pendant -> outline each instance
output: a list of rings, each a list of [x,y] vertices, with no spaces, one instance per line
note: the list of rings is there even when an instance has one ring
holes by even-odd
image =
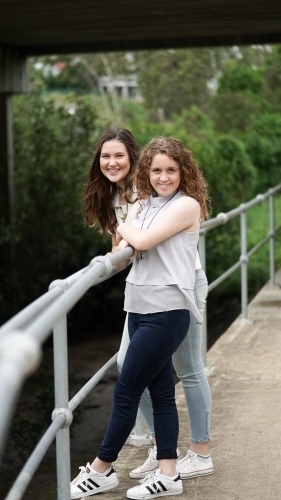
[[[123,214],[119,214],[120,218],[122,221],[123,222],[125,222],[127,217],[127,214],[121,213]]]
[[[127,216],[127,207],[123,209],[120,205],[119,210],[119,216],[123,223],[124,221],[125,223]]]
[[[144,258],[144,252],[142,251],[138,251],[137,255],[137,259],[139,260],[143,260]]]

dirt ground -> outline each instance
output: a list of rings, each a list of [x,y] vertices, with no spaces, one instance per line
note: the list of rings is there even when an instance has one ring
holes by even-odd
[[[84,465],[94,457],[104,434],[109,416],[111,411],[113,391],[118,375],[117,367],[113,365],[106,375],[85,399],[79,408],[79,422],[74,425],[71,434],[71,474],[74,478],[79,471],[77,467]],[[106,338],[102,336],[81,344],[69,346],[69,362],[70,398],[118,351],[121,336],[107,334]],[[57,496],[56,485],[55,443],[53,444],[40,465],[22,500],[56,500]],[[2,479],[0,483],[0,500],[4,500],[13,482],[19,473],[24,463],[15,452],[8,452],[5,458],[0,471]],[[24,389],[20,404],[22,406],[26,401],[27,407],[30,403],[30,388],[32,381],[29,381]],[[52,349],[48,348],[44,355],[44,365],[52,369]],[[7,447],[9,451],[9,442]]]

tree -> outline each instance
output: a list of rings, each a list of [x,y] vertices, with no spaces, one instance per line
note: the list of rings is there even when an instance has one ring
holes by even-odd
[[[82,93],[86,92],[100,95],[108,123],[114,123],[121,126],[123,117],[117,85],[117,77],[121,75],[123,78],[130,77],[131,73],[131,55],[124,52],[116,53],[102,53],[52,56],[43,57],[31,60],[30,65],[31,81],[36,85],[38,81],[42,81],[48,90],[52,91],[60,89]],[[102,82],[103,77],[107,78],[109,85],[105,88]]]
[[[144,99],[144,105],[154,113],[154,116],[163,121],[166,118],[171,118],[172,114],[180,113],[184,109],[189,109],[192,105],[196,105],[204,109],[211,95],[211,90],[208,84],[215,75],[217,70],[216,59],[212,50],[208,49],[183,49],[181,50],[166,50],[147,52],[142,52],[135,55],[136,67],[140,89]]]

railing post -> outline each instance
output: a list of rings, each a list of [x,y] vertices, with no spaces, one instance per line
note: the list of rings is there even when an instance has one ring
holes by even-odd
[[[152,440],[151,435],[146,433],[145,428],[145,422],[144,418],[141,413],[139,409],[136,418],[135,427],[133,431],[131,433],[126,442],[126,444],[134,446],[141,446],[150,445],[152,444]]]
[[[67,324],[66,315],[63,315],[54,327],[53,332],[54,358],[55,401],[55,409],[53,413],[53,420],[58,413],[64,413],[66,417],[64,427],[58,431],[56,438],[57,481],[57,496],[58,500],[70,500],[70,448],[69,427],[72,421],[72,414],[68,408],[69,393],[68,388],[68,366],[67,343]]]
[[[203,318],[202,333],[201,354],[204,367],[206,368],[207,364],[207,300],[206,303]],[[202,268],[206,273],[206,241],[205,232],[202,234],[200,234],[199,239],[199,255]]]
[[[241,254],[240,258],[241,264],[241,307],[242,319],[247,319],[248,292],[248,268],[247,245],[247,214],[245,211],[240,214],[241,246]],[[242,203],[241,207],[244,205]]]
[[[269,196],[269,233],[270,237],[269,242],[269,247],[270,269],[270,285],[274,287],[275,281],[275,227],[275,218],[274,201],[274,197],[271,193]]]

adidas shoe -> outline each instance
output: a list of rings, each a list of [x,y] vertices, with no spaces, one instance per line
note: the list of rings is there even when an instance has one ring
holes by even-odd
[[[214,473],[214,469],[211,457],[205,458],[200,458],[200,455],[195,453],[188,449],[187,455],[181,459],[176,462],[176,468],[182,479],[194,478],[195,477],[213,474]]]
[[[161,474],[161,470],[159,468],[156,472],[152,472],[140,481],[141,484],[127,490],[127,498],[138,500],[141,499],[146,499],[158,497],[162,496],[175,495],[183,493],[182,481],[179,475],[175,478],[169,478]]]
[[[71,499],[80,499],[80,498],[96,494],[113,488],[119,484],[116,472],[112,466],[108,472],[104,474],[97,473],[88,463],[85,467],[79,467],[80,471],[79,475],[70,483],[70,487]]]
[[[148,457],[146,461],[140,466],[133,470],[129,474],[131,478],[143,478],[147,476],[150,472],[156,471],[159,467],[159,463],[156,457],[157,455],[157,448],[155,445],[154,447],[149,449],[148,452]],[[177,447],[177,459],[181,458],[180,450]]]

